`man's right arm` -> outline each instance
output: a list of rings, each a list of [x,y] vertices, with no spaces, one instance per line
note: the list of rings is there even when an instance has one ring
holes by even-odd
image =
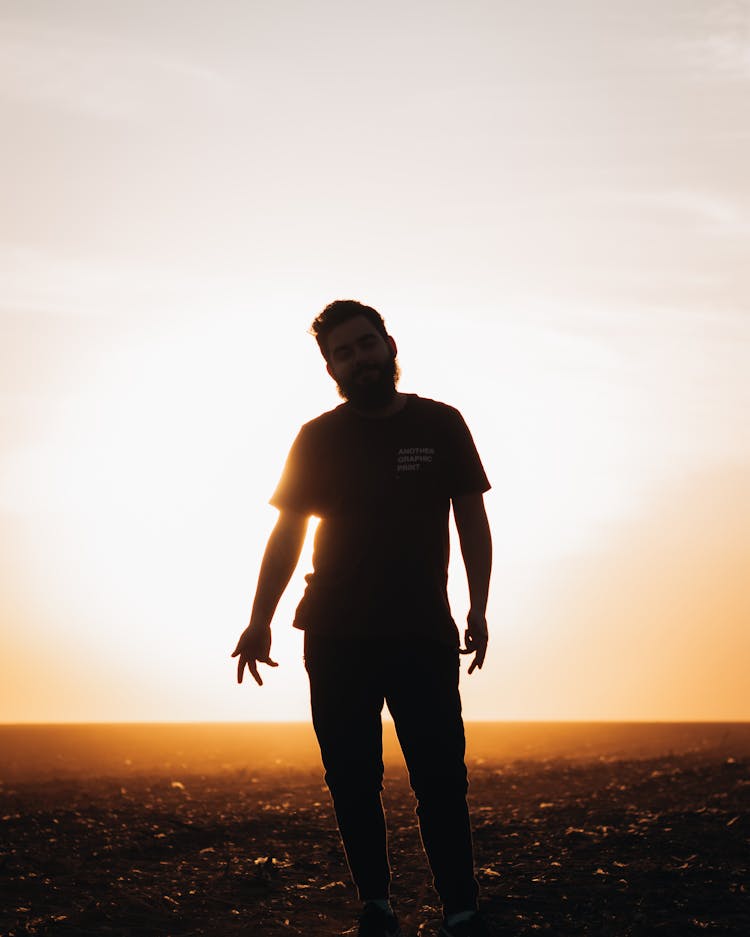
[[[297,565],[307,530],[309,516],[288,510],[282,510],[267,543],[262,562],[249,624],[241,636],[232,657],[239,656],[237,678],[242,683],[245,665],[260,686],[263,682],[258,672],[257,663],[261,662],[276,667],[276,663],[270,658],[271,636],[270,625],[278,603]]]

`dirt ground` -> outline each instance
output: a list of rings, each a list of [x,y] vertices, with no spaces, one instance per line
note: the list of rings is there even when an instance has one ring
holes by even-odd
[[[223,935],[338,935],[353,930],[357,906],[319,769],[278,767],[199,774],[173,770],[122,775],[9,780],[0,789],[0,933],[13,937],[24,935]],[[478,759],[470,768],[477,867],[485,913],[500,935],[575,935],[579,937],[629,937],[750,934],[750,759],[694,753],[643,759],[602,757],[579,762],[559,758],[509,761]],[[435,935],[441,916],[416,829],[413,799],[403,768],[387,768],[385,799],[389,820],[394,900],[406,937]]]

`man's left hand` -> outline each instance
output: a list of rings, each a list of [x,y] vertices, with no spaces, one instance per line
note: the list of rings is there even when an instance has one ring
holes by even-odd
[[[467,628],[464,635],[465,649],[461,649],[461,653],[474,653],[474,657],[468,669],[469,675],[476,669],[481,669],[485,659],[488,641],[488,630],[485,614],[470,610],[467,619]]]

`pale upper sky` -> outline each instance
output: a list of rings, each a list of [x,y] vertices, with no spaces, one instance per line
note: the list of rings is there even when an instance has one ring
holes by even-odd
[[[299,424],[339,402],[307,327],[322,305],[336,297],[357,297],[379,308],[399,345],[403,389],[448,401],[465,412],[494,487],[487,497],[497,556],[489,614],[493,642],[485,669],[464,682],[465,713],[469,719],[750,719],[746,675],[750,668],[750,276],[750,2],[385,2],[37,2],[5,0],[0,10],[0,648],[7,672],[0,688],[0,721],[305,719],[307,704],[300,635],[289,626],[310,563],[308,550],[277,614],[273,644],[281,664],[262,688],[235,685],[229,654],[247,620],[262,550],[276,513],[266,504]],[[467,612],[462,570],[455,562],[450,587],[459,625]]]

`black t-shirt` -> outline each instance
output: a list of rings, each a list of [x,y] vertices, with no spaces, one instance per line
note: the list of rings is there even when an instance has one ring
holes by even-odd
[[[295,616],[294,627],[331,635],[394,636],[405,635],[430,637],[455,646],[459,635],[450,611],[446,590],[449,552],[449,500],[458,495],[484,492],[490,487],[470,433],[460,413],[449,405],[407,394],[404,408],[387,418],[362,418],[345,403],[304,425],[292,445],[281,480],[270,502],[273,506],[321,518],[315,536],[312,573],[307,576],[307,588]]]

